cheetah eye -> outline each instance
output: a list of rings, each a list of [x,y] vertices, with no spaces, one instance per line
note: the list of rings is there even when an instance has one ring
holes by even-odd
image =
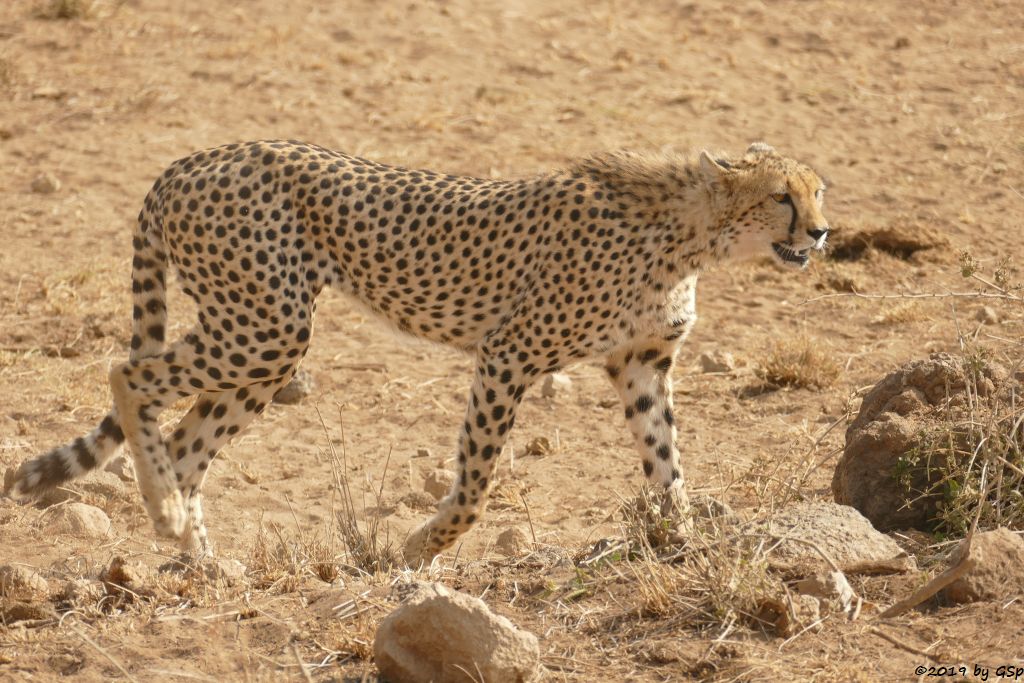
[[[779,203],[787,203],[790,199],[790,195],[787,193],[774,193],[770,195],[773,200]]]

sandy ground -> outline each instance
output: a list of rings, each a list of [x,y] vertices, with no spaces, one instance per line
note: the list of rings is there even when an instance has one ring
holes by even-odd
[[[902,361],[957,347],[957,330],[1011,340],[1022,337],[1021,310],[990,302],[1001,322],[980,326],[976,299],[872,300],[815,297],[840,293],[966,290],[956,253],[968,247],[986,269],[1022,252],[1024,193],[1024,8],[1017,2],[757,2],[581,1],[278,2],[6,1],[0,11],[0,470],[86,432],[110,406],[106,370],[128,352],[130,225],[152,180],[170,161],[202,147],[249,139],[296,138],[392,163],[487,177],[530,174],[592,151],[616,148],[741,149],[762,139],[820,169],[831,182],[826,212],[840,237],[888,229],[930,248],[909,253],[834,254],[797,273],[763,263],[706,274],[699,293],[700,322],[683,352],[676,377],[680,443],[690,484],[746,509],[759,504],[756,481],[778,463],[813,463],[800,494],[825,500],[845,422],[865,389]],[[611,387],[595,366],[570,368],[571,386],[552,399],[530,392],[501,465],[494,505],[450,561],[447,577],[538,634],[551,680],[772,680],[781,671],[794,680],[912,680],[915,665],[933,663],[870,634],[866,626],[845,624],[780,648],[781,638],[729,635],[729,654],[697,672],[670,656],[653,657],[638,632],[665,643],[708,643],[722,633],[638,618],[627,591],[564,613],[542,600],[512,601],[502,585],[543,581],[527,568],[502,568],[493,547],[498,533],[512,526],[530,527],[540,543],[574,554],[615,531],[614,509],[640,484],[639,464]],[[327,537],[334,510],[331,448],[345,451],[358,517],[377,515],[397,542],[428,510],[411,496],[431,469],[448,467],[472,365],[457,352],[395,336],[333,292],[324,294],[306,368],[317,382],[314,394],[298,406],[275,406],[217,460],[206,489],[210,532],[219,555],[254,566],[267,545]],[[246,591],[190,586],[181,596],[0,629],[0,678],[7,680],[109,679],[302,680],[300,657],[319,681],[374,675],[367,647],[379,609],[330,623],[310,617],[310,595],[384,590],[389,577],[339,577],[331,586],[302,571],[285,583],[247,578]],[[132,489],[100,502],[112,513],[115,534],[101,542],[43,532],[42,509],[0,500],[0,561],[34,566],[57,588],[70,579],[94,576],[117,555],[154,567],[174,548],[157,542]],[[1007,660],[1024,647],[1018,632],[1022,607],[989,606],[911,614],[890,626],[911,646],[963,662]],[[829,388],[762,391],[756,375],[774,340],[805,337],[827,353],[842,371]],[[742,367],[735,373],[701,373],[696,359],[712,351],[730,351]],[[172,298],[173,333],[189,323],[181,294]],[[87,11],[71,18],[47,18],[58,4]],[[633,618],[629,639],[608,605]],[[527,454],[541,437],[552,446],[546,454]]]

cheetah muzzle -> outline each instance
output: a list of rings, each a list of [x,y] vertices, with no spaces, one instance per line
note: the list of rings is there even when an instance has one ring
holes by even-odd
[[[781,242],[773,242],[771,245],[778,258],[784,263],[790,265],[795,265],[801,268],[805,268],[809,264],[811,248],[797,250],[790,246]]]
[[[685,501],[672,394],[672,369],[680,346],[696,322],[696,285],[701,272],[721,261],[763,257],[770,249],[784,263],[803,267],[829,231],[821,211],[825,184],[811,168],[758,142],[738,156],[702,154],[696,160],[673,154],[608,153],[581,159],[563,169],[515,180],[479,179],[390,166],[298,141],[257,141],[199,151],[174,163],[152,184],[133,232],[132,331],[128,359],[109,371],[114,407],[91,433],[22,464],[9,483],[14,495],[34,496],[102,466],[126,443],[132,453],[142,500],[159,534],[176,538],[186,553],[209,554],[200,493],[216,454],[251,423],[295,375],[311,340],[316,298],[324,287],[337,288],[409,335],[463,349],[475,356],[475,372],[455,447],[459,473],[436,513],[407,538],[404,558],[414,567],[453,545],[483,514],[497,463],[524,393],[541,377],[584,359],[600,359],[619,397],[647,482]],[[198,323],[178,339],[167,341],[166,282],[171,270],[197,305]],[[193,405],[167,436],[162,435],[158,416],[169,406],[190,397]]]

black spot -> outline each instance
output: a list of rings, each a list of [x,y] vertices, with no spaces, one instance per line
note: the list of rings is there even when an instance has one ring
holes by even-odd
[[[71,447],[75,453],[78,464],[84,470],[90,470],[96,466],[96,460],[94,455],[89,449],[83,438],[77,438]]]
[[[647,394],[642,394],[637,400],[635,405],[638,412],[645,413],[651,409],[653,405],[653,398]]]

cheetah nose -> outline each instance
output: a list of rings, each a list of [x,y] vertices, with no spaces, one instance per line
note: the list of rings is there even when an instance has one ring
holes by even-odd
[[[824,237],[828,234],[829,230],[828,226],[820,227],[806,231],[813,240],[817,241]]]

